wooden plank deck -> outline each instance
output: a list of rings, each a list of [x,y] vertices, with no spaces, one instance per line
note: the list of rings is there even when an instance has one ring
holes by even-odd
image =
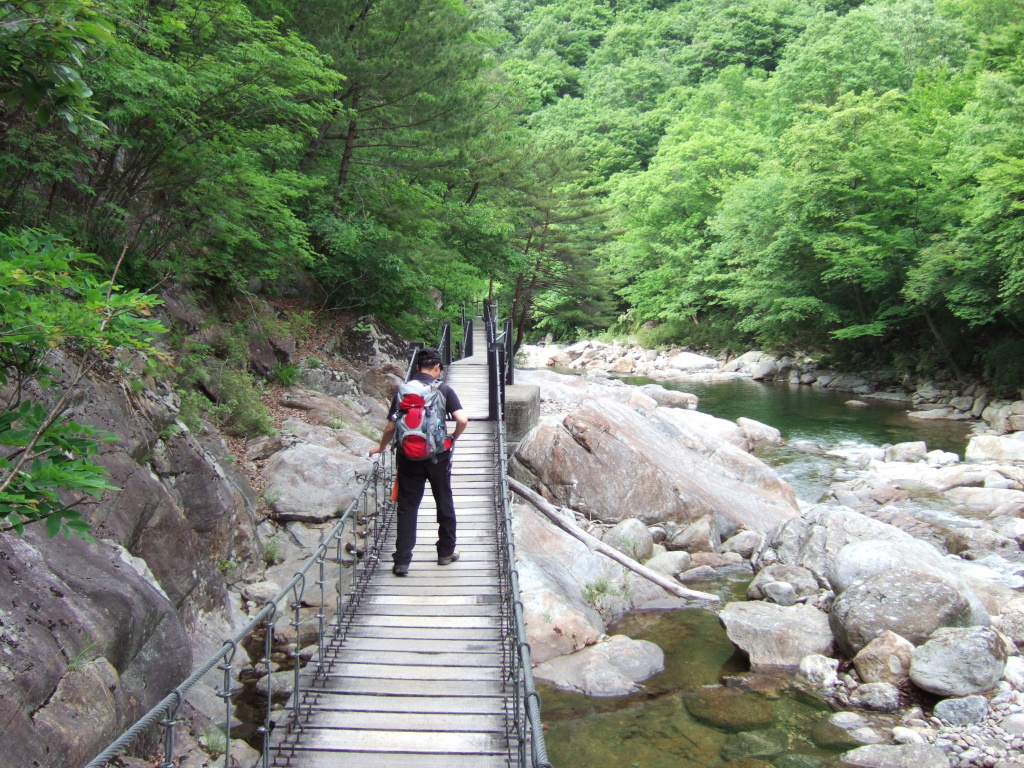
[[[452,473],[461,560],[444,567],[437,566],[435,505],[428,488],[420,508],[414,557],[408,577],[394,577],[390,570],[394,541],[394,525],[381,553],[381,560],[342,643],[327,653],[336,658],[329,672],[313,686],[312,713],[299,735],[276,734],[273,765],[294,768],[337,768],[348,766],[403,768],[505,768],[509,753],[500,632],[501,628],[494,487],[499,472],[494,424],[488,421],[486,345],[481,321],[474,324],[474,356],[451,366],[447,380],[455,389],[472,421],[455,449]],[[303,689],[312,676],[303,675]]]

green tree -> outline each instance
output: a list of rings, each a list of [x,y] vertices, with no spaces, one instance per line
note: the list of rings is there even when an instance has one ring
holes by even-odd
[[[63,416],[83,380],[124,351],[151,352],[150,337],[164,328],[149,316],[152,305],[160,303],[154,296],[119,289],[112,281],[99,280],[89,270],[97,265],[95,258],[79,252],[62,238],[35,230],[0,235],[0,531],[22,533],[27,524],[42,523],[51,537],[60,533],[88,538],[88,526],[77,506],[115,488],[105,478],[106,472],[91,460],[99,441],[114,438]],[[59,372],[51,356],[57,346],[69,354],[73,363],[69,371]],[[55,387],[53,397],[43,399],[34,392]]]

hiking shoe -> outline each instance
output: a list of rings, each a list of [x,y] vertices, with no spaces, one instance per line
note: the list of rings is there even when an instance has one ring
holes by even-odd
[[[445,566],[450,564],[460,559],[460,553],[456,549],[453,553],[447,556],[439,556],[437,562],[439,566]]]
[[[404,577],[408,575],[409,569],[409,564],[394,564],[392,570],[392,571],[395,576]]]

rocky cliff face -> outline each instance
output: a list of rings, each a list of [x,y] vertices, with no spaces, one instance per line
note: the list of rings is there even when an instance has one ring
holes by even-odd
[[[110,481],[120,489],[86,511],[96,542],[47,538],[41,528],[22,537],[0,534],[0,765],[78,768],[94,756],[186,677],[192,667],[220,647],[222,634],[233,634],[246,618],[245,609],[255,609],[284,583],[319,541],[321,530],[293,522],[281,527],[265,517],[274,509],[258,509],[258,496],[225,440],[211,424],[191,432],[178,417],[179,400],[168,385],[144,376],[140,366],[129,360],[125,370],[94,376],[78,390],[68,416],[116,436],[100,445],[97,462],[109,471]],[[332,433],[331,447],[355,466],[372,443],[355,429],[367,418],[379,433],[385,409],[374,401],[402,375],[400,342],[361,317],[319,340],[317,366],[303,369],[304,383],[347,399],[299,389],[275,399],[283,414],[322,416],[325,421],[349,423],[347,429],[314,428],[299,421],[271,438],[250,441],[258,458],[249,460],[249,476],[261,472],[262,461],[288,449],[323,443],[306,433]],[[250,369],[257,372],[297,352],[294,339],[282,339],[269,352],[258,345],[250,350]],[[222,719],[223,705],[211,688],[199,688],[189,702],[208,718]],[[356,485],[354,477],[326,477],[323,484]],[[196,332],[201,319],[190,315],[182,320],[186,332]],[[323,516],[328,524],[339,512],[335,504]],[[68,362],[56,354],[55,367],[68,369]],[[32,393],[42,401],[53,395],[50,390]],[[282,643],[299,640],[282,630]],[[190,717],[211,723],[188,706]],[[238,669],[248,663],[239,648]],[[241,761],[252,765],[249,753]]]
[[[80,766],[112,740],[186,676],[191,664],[189,638],[179,614],[158,588],[137,571],[126,551],[110,542],[91,543],[78,539],[47,539],[41,530],[31,530],[22,538],[0,536],[0,755],[19,756],[12,766]]]

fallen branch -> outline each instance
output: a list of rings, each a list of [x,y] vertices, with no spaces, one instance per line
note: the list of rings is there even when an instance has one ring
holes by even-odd
[[[610,558],[661,587],[673,595],[683,598],[719,601],[718,597],[708,593],[687,589],[666,576],[644,566],[636,561],[585,532],[575,525],[567,522],[559,515],[557,508],[548,502],[538,494],[523,484],[510,477],[507,479],[510,489],[530,503],[560,528],[586,544],[589,548]]]

